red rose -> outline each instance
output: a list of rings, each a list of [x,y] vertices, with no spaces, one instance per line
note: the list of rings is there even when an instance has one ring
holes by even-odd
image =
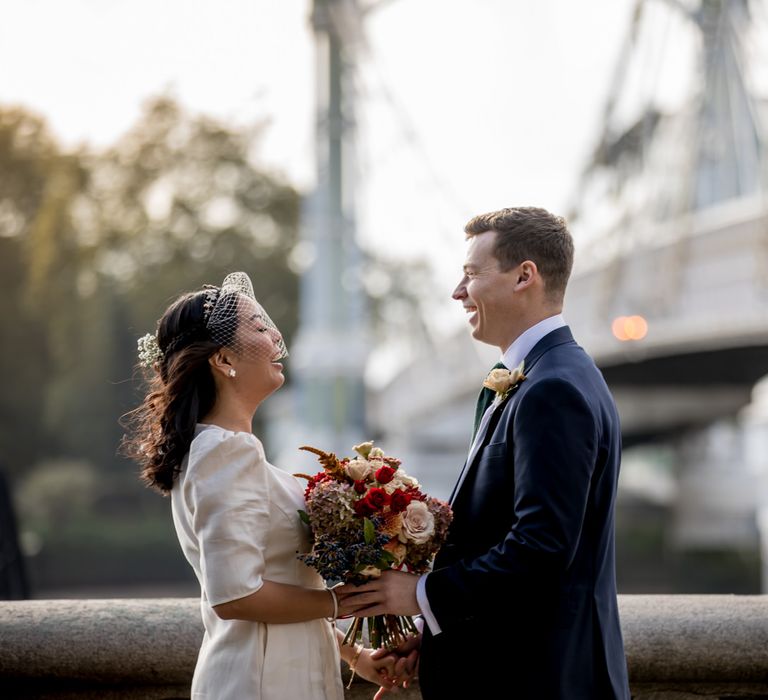
[[[411,495],[402,490],[399,489],[394,491],[391,495],[390,507],[393,512],[401,512],[405,510],[412,499]]]
[[[367,501],[370,506],[376,511],[382,510],[385,506],[389,505],[390,500],[390,496],[384,489],[376,487],[371,487],[363,500]]]
[[[354,483],[354,489],[357,493],[364,494],[367,488],[365,480],[356,480]]]
[[[354,511],[358,517],[368,517],[372,515],[376,512],[376,509],[368,502],[367,498],[363,498],[356,501],[353,505]]]
[[[375,477],[377,481],[381,484],[385,484],[390,482],[393,478],[395,471],[396,470],[389,466],[381,466],[375,473]]]

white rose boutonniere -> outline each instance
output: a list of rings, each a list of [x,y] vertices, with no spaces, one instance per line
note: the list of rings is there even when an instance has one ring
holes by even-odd
[[[524,360],[519,365],[512,370],[504,369],[495,369],[490,372],[483,383],[483,386],[495,392],[496,396],[493,402],[498,403],[506,399],[511,390],[518,386],[526,377],[524,373]]]

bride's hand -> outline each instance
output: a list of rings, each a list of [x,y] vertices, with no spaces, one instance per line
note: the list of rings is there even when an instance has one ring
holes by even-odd
[[[395,674],[395,667],[399,657],[395,654],[374,654],[374,650],[369,648],[363,648],[359,655],[355,665],[355,674],[374,684],[379,685],[384,689],[388,691],[396,687],[400,682]]]
[[[386,655],[395,655],[396,660],[394,670],[390,675],[390,680],[395,682],[389,686],[383,685],[374,697],[374,700],[381,700],[387,692],[397,692],[399,687],[408,688],[417,674],[418,670],[419,653],[421,642],[421,634],[407,638],[401,645],[389,651],[384,648],[373,651],[372,656],[374,660],[378,657]]]

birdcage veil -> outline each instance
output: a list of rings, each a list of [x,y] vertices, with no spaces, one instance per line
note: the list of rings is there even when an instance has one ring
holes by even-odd
[[[260,303],[256,300],[251,281],[245,272],[235,272],[227,275],[220,288],[207,288],[204,315],[207,329],[213,341],[223,346],[230,348],[244,360],[265,359],[276,361],[288,356],[287,348],[277,327]]]
[[[256,299],[250,278],[243,272],[235,272],[227,275],[220,287],[205,285],[204,290],[203,319],[207,333],[213,342],[231,349],[244,361],[264,359],[275,362],[288,356],[288,351],[279,329]],[[141,364],[149,368],[157,368],[158,363],[163,361],[166,354],[170,353],[200,332],[190,328],[174,338],[161,349],[158,343],[157,333],[146,335],[138,340],[139,359]]]

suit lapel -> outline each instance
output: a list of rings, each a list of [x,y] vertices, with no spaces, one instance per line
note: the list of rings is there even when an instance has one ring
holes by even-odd
[[[519,384],[509,392],[506,398],[501,401],[496,405],[492,407],[488,422],[484,427],[482,432],[473,443],[472,448],[464,465],[462,471],[449,499],[449,503],[452,504],[476,458],[480,451],[485,445],[488,438],[493,432],[495,425],[494,417],[499,415],[502,409],[511,399],[519,389]]]
[[[473,467],[477,457],[495,428],[494,417],[500,414],[503,409],[515,396],[523,382],[520,383],[509,394],[506,398],[495,407],[482,435],[479,436],[465,463],[458,480],[450,496],[449,503],[453,505],[468,474]],[[539,360],[549,350],[557,346],[574,341],[572,334],[568,326],[563,326],[552,331],[541,339],[529,352],[524,361],[524,374],[528,377]]]

